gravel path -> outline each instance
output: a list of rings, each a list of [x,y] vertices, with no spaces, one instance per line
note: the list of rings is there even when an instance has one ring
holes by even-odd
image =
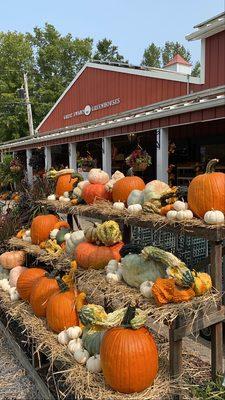
[[[20,364],[13,354],[11,349],[0,333],[0,359],[1,363],[0,374],[0,400],[43,400],[41,396],[38,393],[33,383],[27,375],[27,373]]]

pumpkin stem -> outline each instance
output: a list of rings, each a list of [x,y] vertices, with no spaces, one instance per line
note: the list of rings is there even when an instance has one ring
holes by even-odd
[[[60,289],[61,292],[65,292],[69,290],[69,288],[63,280],[58,276],[56,279],[57,279],[58,285]]]
[[[126,328],[131,328],[131,321],[135,316],[136,307],[129,304],[126,311],[123,319],[121,325],[122,326]]]
[[[206,167],[206,173],[211,173],[215,171],[215,167],[217,163],[218,164],[219,163],[219,159],[213,159],[209,161]]]

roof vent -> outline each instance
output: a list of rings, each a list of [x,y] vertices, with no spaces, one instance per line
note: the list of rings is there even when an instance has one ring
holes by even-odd
[[[175,55],[173,59],[168,62],[169,63],[165,65],[164,68],[165,69],[176,72],[188,75],[191,75],[191,69],[192,65],[186,61],[183,57],[178,54],[176,55]]]

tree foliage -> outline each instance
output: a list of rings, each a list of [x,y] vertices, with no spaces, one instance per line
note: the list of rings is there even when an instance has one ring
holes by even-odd
[[[195,77],[200,77],[201,69],[201,65],[199,61],[197,61],[194,66],[192,70],[192,71],[191,75]]]
[[[191,56],[190,51],[186,49],[183,45],[178,42],[166,41],[164,46],[162,49],[162,63],[164,67],[174,56],[178,54],[183,57],[186,61],[190,62],[191,60]]]
[[[113,45],[112,41],[105,38],[103,39],[98,41],[96,46],[96,50],[93,57],[94,60],[98,60],[104,62],[104,61],[117,62],[125,62],[124,57],[118,53],[118,46]]]
[[[160,68],[161,66],[161,60],[160,62],[161,54],[161,48],[153,43],[151,43],[145,50],[143,56],[142,62],[141,65],[152,67]]]

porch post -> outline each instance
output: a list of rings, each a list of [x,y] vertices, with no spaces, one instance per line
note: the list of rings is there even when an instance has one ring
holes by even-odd
[[[102,139],[102,169],[109,174],[110,177],[111,175],[112,168],[111,149],[111,139],[110,137],[106,137]]]
[[[30,149],[26,149],[26,154],[27,170],[27,178],[30,185],[34,184],[33,183],[33,169],[29,164],[30,159],[32,156],[32,150]]]
[[[76,172],[77,168],[77,158],[76,143],[70,143],[68,144],[69,158],[69,167],[70,169],[74,169]]]
[[[156,172],[157,180],[160,180],[166,183],[168,183],[168,172],[167,174],[168,166],[168,128],[161,128],[157,130],[157,148],[156,155],[157,163]]]
[[[52,164],[51,151],[51,147],[49,147],[45,146],[44,150],[45,158],[45,171],[47,171],[51,168]]]

